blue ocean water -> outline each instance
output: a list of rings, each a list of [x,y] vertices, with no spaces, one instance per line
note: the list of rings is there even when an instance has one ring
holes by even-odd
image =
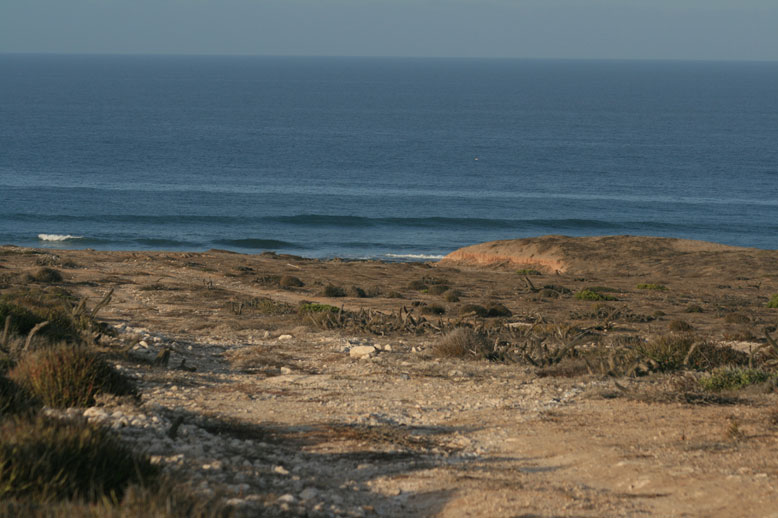
[[[670,236],[773,249],[778,248],[778,63],[748,63],[233,57],[0,55],[0,243],[35,246],[117,249],[203,250],[216,247],[248,252],[270,250],[307,256],[396,259],[437,257],[470,243],[554,233],[577,236],[624,234]]]

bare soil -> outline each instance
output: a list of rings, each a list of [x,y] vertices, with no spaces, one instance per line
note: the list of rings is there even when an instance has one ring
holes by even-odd
[[[436,357],[433,346],[449,326],[469,324],[486,328],[538,325],[589,330],[593,340],[646,339],[669,333],[672,321],[685,320],[696,335],[749,353],[766,344],[765,335],[778,325],[778,310],[765,307],[778,288],[778,252],[656,238],[619,237],[579,238],[548,237],[480,245],[456,253],[437,264],[314,260],[274,254],[246,255],[216,250],[200,253],[64,251],[0,247],[0,289],[5,290],[32,283],[25,275],[46,266],[62,272],[62,282],[37,284],[43,289],[60,286],[94,303],[113,288],[113,298],[99,316],[119,332],[101,342],[123,368],[138,378],[143,408],[153,408],[254,448],[248,472],[226,460],[220,469],[205,468],[201,458],[169,460],[176,450],[152,452],[183,478],[227,485],[242,481],[242,494],[258,495],[247,515],[602,517],[611,516],[778,517],[778,395],[765,389],[709,394],[687,390],[697,373],[683,372],[616,377],[595,369],[551,370],[520,361],[478,361]],[[171,351],[162,367],[119,352],[137,344],[139,328],[161,338],[159,348]],[[345,326],[337,314],[330,323],[297,313],[302,302],[328,303],[356,316]],[[488,306],[500,303],[513,315],[486,319],[461,310],[469,304]],[[595,302],[575,299],[574,293],[594,286],[617,300]],[[367,296],[322,297],[327,285],[337,285],[353,296],[361,289]],[[283,288],[278,283],[283,275],[298,277],[304,286]],[[448,302],[439,285],[458,291],[458,302]],[[354,355],[357,346],[374,346],[370,354]],[[441,316],[423,310],[435,304],[445,310]],[[518,268],[539,270],[540,275],[516,274]],[[666,289],[637,288],[642,283]]]

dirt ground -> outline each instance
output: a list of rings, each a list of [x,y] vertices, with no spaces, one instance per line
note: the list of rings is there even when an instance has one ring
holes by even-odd
[[[215,434],[223,443],[236,442],[240,455],[210,449],[174,440],[148,446],[149,452],[168,468],[230,501],[247,515],[331,516],[682,517],[778,517],[778,395],[767,389],[700,396],[687,390],[696,373],[608,372],[600,365],[557,370],[513,357],[493,361],[438,357],[433,348],[447,329],[463,324],[492,329],[537,326],[557,330],[559,342],[567,339],[562,330],[587,330],[586,341],[646,340],[669,333],[683,321],[695,335],[748,353],[766,345],[764,330],[775,333],[778,310],[765,307],[778,288],[778,253],[656,238],[564,238],[557,236],[478,248],[434,264],[363,261],[321,261],[274,254],[246,255],[216,250],[200,253],[68,251],[0,247],[0,288],[7,291],[27,282],[24,275],[48,266],[62,273],[63,280],[41,288],[63,287],[93,304],[113,289],[111,301],[99,315],[117,334],[103,339],[105,349],[127,353],[114,356],[122,369],[137,378],[142,394],[140,406],[124,413],[155,415],[182,422],[182,435]],[[309,301],[343,308],[326,321],[299,314],[296,308]],[[470,305],[507,307],[511,316],[482,317],[467,310]],[[615,300],[578,300],[574,294],[592,286]],[[324,297],[328,285],[344,289],[346,296]],[[148,360],[163,351],[171,355],[159,366]],[[119,403],[105,402],[107,415]],[[286,285],[294,276],[303,286]]]

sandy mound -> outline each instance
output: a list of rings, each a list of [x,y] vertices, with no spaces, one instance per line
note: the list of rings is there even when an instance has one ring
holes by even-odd
[[[454,251],[441,260],[440,264],[446,266],[504,268],[508,269],[531,268],[548,273],[581,273],[592,272],[621,274],[672,273],[680,275],[693,276],[723,274],[742,270],[750,275],[778,271],[778,251],[735,247],[707,242],[668,238],[628,236],[572,237],[552,235],[540,237],[489,242],[470,246]]]

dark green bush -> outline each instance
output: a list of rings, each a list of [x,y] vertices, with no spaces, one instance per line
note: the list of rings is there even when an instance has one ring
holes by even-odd
[[[767,305],[768,308],[778,308],[778,294],[774,294],[768,302]]]
[[[576,293],[575,298],[579,300],[598,301],[614,301],[618,299],[610,295],[604,293],[600,293],[591,289],[585,289]]]
[[[63,278],[60,272],[54,269],[45,267],[39,269],[35,272],[29,275],[29,279],[35,282],[44,283],[53,283],[62,282]]]
[[[40,501],[75,498],[87,500],[95,500],[106,497],[119,499],[128,485],[132,483],[150,483],[159,471],[145,459],[135,455],[123,445],[106,429],[80,421],[66,421],[38,416],[7,418],[0,423],[0,500],[12,498],[30,498]]]
[[[715,370],[699,379],[699,384],[703,389],[711,391],[734,390],[740,389],[751,385],[763,383],[772,379],[778,381],[778,374],[759,369],[740,367],[722,367]]]
[[[290,288],[303,287],[304,285],[303,281],[297,277],[290,275],[283,275],[278,281],[279,286],[283,288]]]
[[[461,307],[459,311],[460,315],[465,315],[473,313],[477,316],[484,318],[488,315],[488,311],[486,307],[476,304],[466,304]]]
[[[11,291],[0,296],[0,327],[4,326],[6,317],[11,315],[11,333],[25,335],[37,324],[44,321],[49,321],[48,325],[38,333],[53,340],[81,341],[80,331],[90,323],[78,320],[73,315],[73,299],[65,292],[59,290],[49,291],[36,290]]]
[[[103,360],[94,352],[84,347],[63,344],[24,354],[15,367],[7,375],[27,392],[48,406],[61,408],[90,406],[94,404],[96,395],[102,393],[118,395],[134,395],[135,390],[131,382]]]
[[[508,317],[512,316],[512,313],[507,307],[500,303],[492,303],[487,308],[487,317]]]
[[[638,357],[653,361],[653,370],[662,371],[670,371],[685,368],[697,370],[709,370],[716,367],[733,365],[745,365],[748,361],[748,355],[740,351],[703,341],[690,334],[672,334],[659,337],[650,341],[636,345],[635,350]]]

